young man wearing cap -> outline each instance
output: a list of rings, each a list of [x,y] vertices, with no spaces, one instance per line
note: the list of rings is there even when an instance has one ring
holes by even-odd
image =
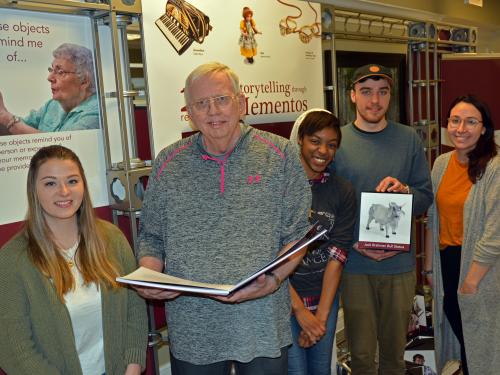
[[[428,164],[419,138],[412,128],[386,119],[386,113],[389,107],[393,79],[389,69],[380,65],[370,64],[359,68],[354,72],[351,99],[356,107],[356,119],[342,128],[343,146],[337,153],[335,167],[338,174],[351,181],[355,188],[359,206],[362,191],[413,194],[413,215],[423,214],[432,202],[432,190]],[[355,242],[344,270],[342,288],[345,321],[353,375],[372,375],[376,374],[397,375],[404,373],[404,350],[406,342],[406,333],[413,300],[415,284],[415,250],[413,245],[410,252],[359,249]],[[356,239],[359,231],[359,214],[354,234]]]

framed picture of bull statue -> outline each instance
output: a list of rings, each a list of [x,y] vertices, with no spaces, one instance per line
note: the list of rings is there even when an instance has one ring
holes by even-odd
[[[412,208],[413,194],[383,193],[361,192],[359,232],[359,238],[358,247],[364,249],[379,249],[391,251],[410,251],[411,228]]]

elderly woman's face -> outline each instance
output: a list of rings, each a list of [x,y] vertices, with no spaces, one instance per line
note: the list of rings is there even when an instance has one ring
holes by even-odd
[[[82,82],[80,78],[76,73],[75,65],[69,60],[65,58],[55,58],[52,63],[52,72],[49,72],[48,78],[47,78],[51,85],[52,97],[55,100],[59,101],[64,108],[69,110],[75,107],[83,101],[87,97],[86,88],[87,84]]]

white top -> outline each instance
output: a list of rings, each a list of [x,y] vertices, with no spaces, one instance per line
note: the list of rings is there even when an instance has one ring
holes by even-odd
[[[75,264],[74,257],[78,243],[71,248],[65,251],[64,255],[70,265],[75,281],[75,289],[67,293],[64,297],[66,301],[66,306],[69,312],[74,334],[76,347],[83,373],[83,375],[99,375],[105,373],[105,368],[103,340],[101,294],[100,290],[96,284],[91,284],[84,287],[82,276]],[[73,267],[69,260],[73,260]]]

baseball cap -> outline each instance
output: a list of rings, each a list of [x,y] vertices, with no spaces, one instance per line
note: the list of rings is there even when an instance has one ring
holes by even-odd
[[[370,64],[359,67],[355,71],[352,78],[352,87],[361,80],[371,77],[378,76],[387,79],[390,85],[392,86],[393,82],[392,74],[390,69],[384,66],[375,64]]]

